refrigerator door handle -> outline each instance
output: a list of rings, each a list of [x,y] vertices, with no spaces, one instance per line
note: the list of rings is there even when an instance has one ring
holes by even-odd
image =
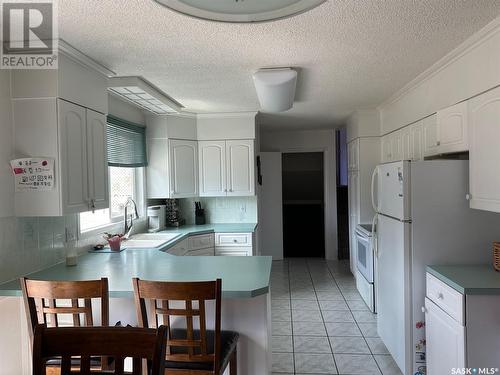
[[[378,214],[376,213],[373,218],[372,223],[372,247],[375,259],[376,258],[378,258],[377,234],[375,229],[378,217]]]
[[[375,212],[378,213],[379,211],[378,201],[376,204],[375,197],[375,181],[376,177],[378,174],[378,165],[374,170],[372,174],[371,185],[371,196],[372,206]]]

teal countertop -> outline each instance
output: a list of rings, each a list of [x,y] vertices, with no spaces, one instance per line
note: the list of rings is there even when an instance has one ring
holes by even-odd
[[[464,295],[485,295],[500,294],[500,272],[496,272],[492,265],[464,265],[462,266],[428,266],[426,271],[434,276],[452,288]]]
[[[109,280],[110,297],[131,297],[133,293],[131,278],[136,277],[147,280],[172,281],[203,281],[221,278],[223,298],[251,298],[268,293],[269,287],[272,257],[188,256],[177,256],[155,249],[128,249],[119,253],[87,254],[78,257],[78,265],[73,267],[67,267],[64,262],[46,269],[28,275],[29,278],[44,280],[80,280],[99,279],[106,276]],[[0,296],[21,296],[20,283],[16,280],[0,285]]]

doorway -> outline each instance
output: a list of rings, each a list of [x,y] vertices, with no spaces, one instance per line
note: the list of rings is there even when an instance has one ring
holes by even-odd
[[[303,152],[299,153],[282,153],[282,190],[283,212],[283,248],[285,257],[312,257],[325,258],[325,251],[324,172],[324,157],[323,152]]]
[[[336,167],[337,175],[336,193],[337,195],[337,222],[338,244],[338,260],[347,260],[350,258],[349,243],[349,209],[348,204],[349,200],[348,191],[348,171],[347,148],[347,139],[346,128],[345,127],[336,130],[336,141],[337,169]]]

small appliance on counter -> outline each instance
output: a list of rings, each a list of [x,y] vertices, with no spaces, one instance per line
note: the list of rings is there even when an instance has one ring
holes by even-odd
[[[158,232],[164,229],[166,224],[166,205],[158,205],[156,206],[152,206],[148,207],[147,211],[148,221],[148,232]]]
[[[202,208],[201,203],[202,202],[195,202],[195,224],[198,225],[203,225],[206,223],[205,214],[205,210]]]

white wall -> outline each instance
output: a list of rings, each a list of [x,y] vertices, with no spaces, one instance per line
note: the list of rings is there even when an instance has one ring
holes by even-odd
[[[354,139],[361,137],[375,137],[380,135],[380,117],[378,109],[363,109],[356,111],[349,116],[347,120],[347,141],[348,143]]]
[[[256,113],[252,113],[210,114],[201,114],[197,116],[197,132],[198,140],[209,140],[232,139],[256,139]]]
[[[145,125],[145,116],[142,110],[139,108],[122,100],[111,94],[108,94],[108,110],[109,114],[134,123],[142,125]]]
[[[268,152],[276,151],[283,152],[305,152],[324,151],[325,188],[325,247],[327,259],[337,259],[338,250],[337,233],[337,220],[336,183],[336,168],[335,135],[334,130],[314,130],[310,131],[265,131],[261,132],[261,152]]]
[[[8,217],[13,215],[14,211],[14,206],[13,177],[8,163],[13,154],[13,136],[10,91],[10,72],[6,70],[0,70],[0,161],[0,217]]]
[[[379,107],[381,115],[381,128],[382,134],[386,134],[434,113],[438,110],[468,99],[492,88],[500,85],[500,16],[466,41],[410,83],[390,100]]]

